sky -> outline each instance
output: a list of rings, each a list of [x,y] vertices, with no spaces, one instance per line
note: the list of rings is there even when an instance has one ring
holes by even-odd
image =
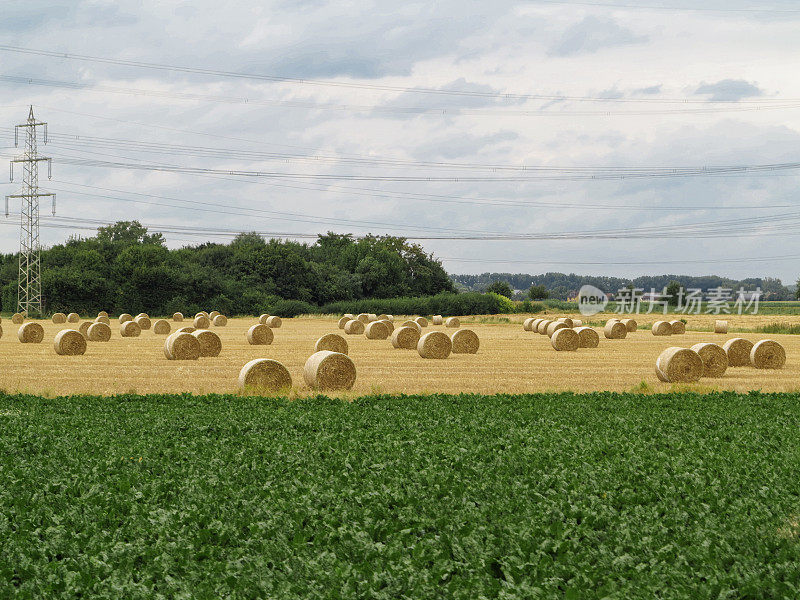
[[[800,70],[800,7],[793,1],[754,2],[710,0],[694,11],[686,0],[552,1],[327,2],[322,0],[139,2],[5,0],[0,21],[0,160],[6,162],[23,149],[14,147],[14,125],[25,122],[31,104],[37,118],[48,123],[49,140],[39,153],[53,158],[51,180],[42,168],[40,188],[57,193],[56,218],[43,199],[41,240],[46,247],[74,235],[90,235],[99,224],[134,219],[164,233],[169,247],[228,240],[240,230],[312,240],[320,232],[394,234],[416,240],[452,273],[560,271],[626,277],[665,273],[779,278],[791,284],[800,276],[800,167]],[[19,249],[19,200],[10,200],[10,216],[0,218],[0,252]],[[14,183],[0,182],[1,194],[19,194],[22,172],[17,165]]]

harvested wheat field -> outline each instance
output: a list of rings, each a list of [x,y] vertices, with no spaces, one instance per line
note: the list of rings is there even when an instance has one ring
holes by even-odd
[[[669,391],[673,385],[660,382],[654,373],[655,360],[663,350],[674,345],[687,348],[702,342],[722,343],[737,336],[753,341],[773,338],[785,348],[787,359],[784,369],[763,371],[749,366],[729,368],[722,378],[704,378],[695,384],[681,384],[681,389],[800,391],[800,336],[750,333],[717,334],[693,331],[691,318],[686,335],[654,337],[648,329],[630,332],[624,340],[601,339],[598,348],[581,348],[574,352],[556,352],[547,336],[523,330],[521,323],[481,323],[479,318],[461,318],[461,328],[475,331],[481,344],[477,354],[452,354],[444,360],[431,361],[422,359],[416,350],[396,350],[389,339],[371,340],[362,335],[347,336],[349,354],[358,370],[354,389],[339,394],[354,396],[375,393],[516,393],[546,391],[630,391],[645,382],[652,391]],[[245,333],[258,318],[230,318],[226,327],[212,328],[222,341],[220,356],[190,361],[168,361],[163,353],[164,338],[148,330],[133,338],[121,338],[118,323],[113,323],[111,340],[105,343],[89,342],[84,356],[59,356],[53,350],[53,338],[67,325],[38,320],[45,330],[42,344],[21,344],[14,331],[0,338],[4,367],[0,373],[0,389],[47,395],[186,392],[199,393],[238,393],[239,370],[249,361],[259,358],[275,359],[285,365],[293,378],[296,396],[313,393],[303,384],[303,368],[321,335],[338,332],[337,317],[324,317],[285,319],[270,345],[249,345]],[[452,334],[454,330],[441,325],[430,325],[427,330]]]

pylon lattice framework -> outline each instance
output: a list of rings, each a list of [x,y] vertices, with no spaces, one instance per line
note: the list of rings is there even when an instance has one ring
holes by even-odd
[[[25,129],[26,140],[24,153],[12,159],[10,166],[10,181],[14,180],[14,164],[19,163],[23,164],[23,181],[21,193],[6,196],[6,216],[9,216],[9,198],[21,198],[21,217],[18,295],[17,311],[30,316],[42,314],[41,274],[40,254],[41,250],[39,229],[39,198],[48,196],[52,197],[52,211],[55,215],[55,193],[40,193],[38,182],[38,164],[43,161],[48,162],[48,178],[51,178],[51,158],[38,156],[37,137],[37,128],[43,127],[43,142],[47,144],[47,124],[36,120],[31,106],[27,122],[15,126],[15,147],[18,146],[19,128]]]

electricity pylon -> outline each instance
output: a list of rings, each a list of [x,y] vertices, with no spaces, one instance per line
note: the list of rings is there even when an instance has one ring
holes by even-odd
[[[18,128],[24,128],[26,132],[25,152],[11,160],[10,168],[10,181],[14,179],[14,163],[23,164],[23,185],[20,193],[6,196],[6,216],[9,215],[9,198],[21,198],[21,215],[20,248],[17,311],[30,316],[42,316],[42,308],[39,223],[39,198],[48,196],[52,197],[52,211],[55,215],[55,194],[39,192],[38,177],[38,164],[43,161],[48,162],[48,180],[51,176],[51,158],[39,157],[37,146],[37,127],[43,127],[43,142],[47,144],[47,124],[36,120],[31,106],[27,122],[15,126],[15,147],[18,147]]]

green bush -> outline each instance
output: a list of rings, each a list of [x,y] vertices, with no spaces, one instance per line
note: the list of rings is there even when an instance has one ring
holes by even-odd
[[[484,294],[474,292],[461,294],[442,293],[434,296],[418,297],[407,297],[384,299],[369,299],[328,303],[309,312],[313,312],[325,314],[362,313],[383,313],[395,315],[426,315],[439,314],[451,316],[459,316],[475,314],[493,314],[505,312],[515,312],[514,303],[506,298],[495,294]]]

